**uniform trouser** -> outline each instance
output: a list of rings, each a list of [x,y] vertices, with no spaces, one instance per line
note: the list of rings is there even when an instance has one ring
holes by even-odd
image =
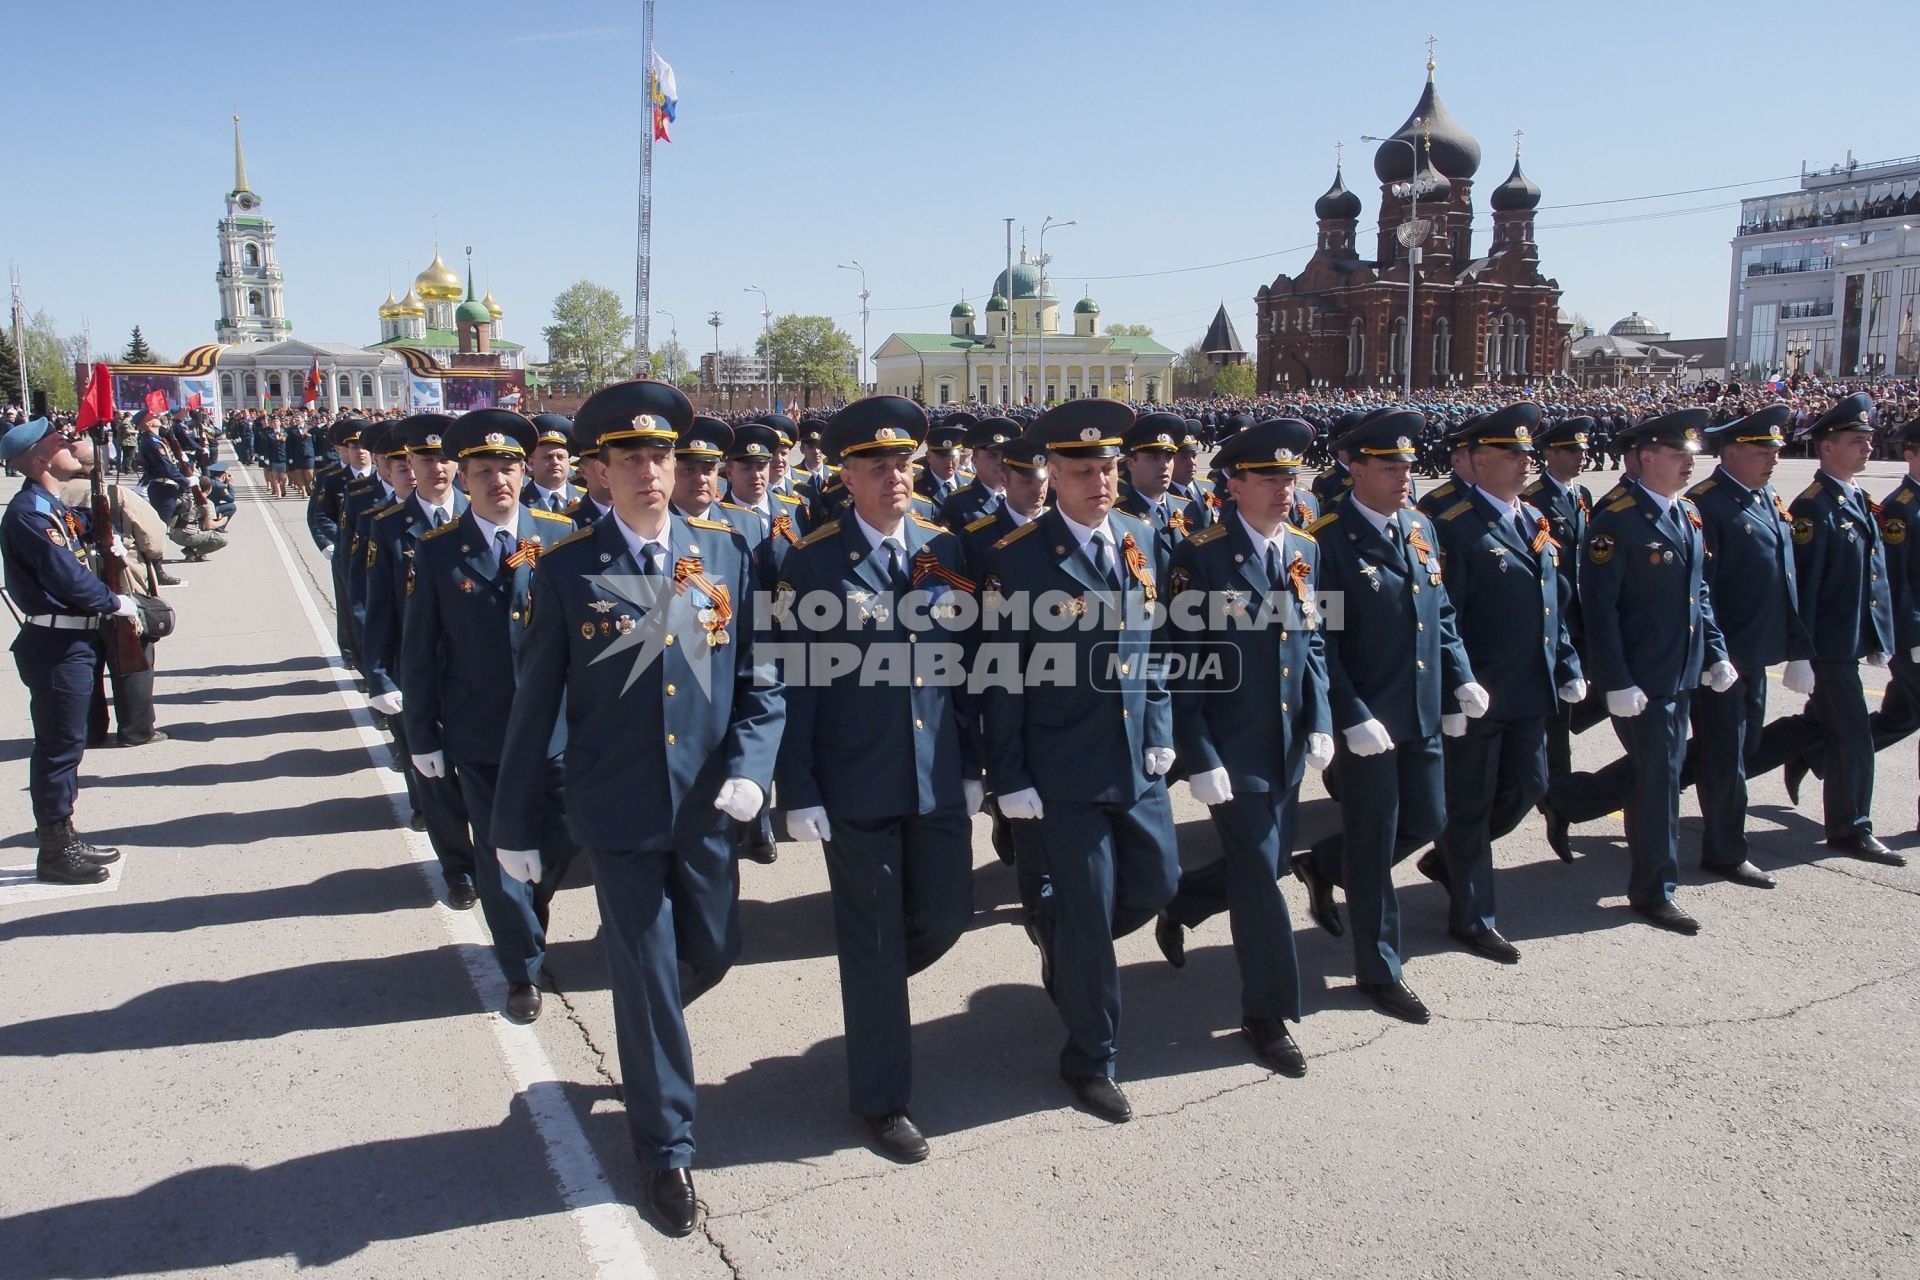
[[[1399,981],[1402,975],[1399,910],[1390,868],[1437,837],[1444,823],[1443,756],[1440,734],[1399,744],[1387,752],[1364,757],[1353,754],[1339,737],[1336,758],[1342,770],[1341,814],[1343,830],[1316,842],[1310,853],[1320,874],[1331,882],[1344,884],[1349,906],[1349,929],[1354,941],[1357,980],[1368,982]]]
[[[22,626],[12,648],[18,673],[28,689],[33,740],[29,763],[28,787],[36,826],[45,826],[72,817],[78,790],[78,769],[85,749],[89,711],[102,653],[98,632],[57,630],[29,624]]]
[[[1693,695],[1692,716],[1694,735],[1681,776],[1681,788],[1695,784],[1703,818],[1701,865],[1712,868],[1732,868],[1746,860],[1749,849],[1746,832],[1749,766],[1760,758],[1766,733],[1767,677],[1763,668],[1753,673],[1742,671],[1735,685],[1720,694],[1704,688]],[[1777,741],[1787,736],[1776,730],[1772,738]]]
[[[96,740],[104,738],[108,731],[108,693],[103,684],[110,684],[114,727],[121,739],[130,744],[138,745],[151,739],[154,732],[155,711],[153,700],[155,646],[144,640],[141,646],[146,662],[143,670],[122,675],[112,674],[103,659],[96,677],[89,715],[89,737]]]
[[[1873,833],[1872,812],[1875,742],[1857,661],[1816,660],[1812,662],[1815,686],[1808,704],[1808,713],[1821,732],[1820,751],[1823,767],[1823,799],[1826,836],[1829,840]]]
[[[958,941],[972,913],[971,825],[962,808],[954,808],[909,818],[864,822],[835,817],[825,850],[832,895],[844,1019],[850,1107],[855,1114],[876,1118],[907,1107],[912,1081],[911,1024],[907,979],[932,965]]]
[[[1228,911],[1235,957],[1242,981],[1242,1008],[1244,1017],[1300,1020],[1300,990],[1295,942],[1286,901],[1278,882],[1292,849],[1298,796],[1298,785],[1260,792],[1247,791],[1209,810],[1224,851],[1219,859],[1181,874],[1176,895],[1166,909],[1167,916],[1184,927],[1196,927],[1221,910]]]
[[[1469,719],[1463,736],[1444,739],[1446,819],[1439,845],[1449,872],[1449,929],[1469,934],[1496,927],[1492,843],[1511,831],[1545,793],[1547,784],[1544,718],[1496,719]]]
[[[1572,772],[1571,739],[1607,719],[1604,694],[1590,690],[1588,696],[1578,703],[1557,702],[1555,710],[1546,720],[1546,762],[1549,777],[1560,777]]]
[[[348,570],[351,557],[348,547],[350,536],[336,539],[330,563],[336,615],[336,639],[344,661],[350,670],[358,669],[357,637],[354,632],[352,612],[348,600]]]
[[[426,778],[413,768],[402,714],[387,718],[402,763],[410,797],[424,822],[429,840],[449,884],[459,880],[473,881],[475,870],[474,850],[469,830],[469,814],[456,777]]]
[[[640,1166],[645,1171],[692,1167],[696,1092],[693,1062],[682,1009],[721,980],[738,954],[738,876],[731,825],[725,830],[685,837],[666,850],[590,850],[611,978],[618,1052],[629,1132]]]
[[[1597,772],[1566,775],[1553,779],[1549,787],[1549,804],[1570,822],[1589,821],[1623,808],[1631,865],[1627,897],[1635,907],[1648,907],[1670,900],[1676,884],[1680,778],[1687,745],[1690,694],[1653,699],[1637,717],[1613,717],[1614,728],[1624,748],[1625,756]]]
[[[997,797],[988,798],[987,804],[992,810],[996,824],[1004,823],[1015,852],[1014,867],[1023,923],[1036,929],[1043,902],[1051,896],[1037,822],[1007,819],[1000,814]]]
[[[1036,919],[1041,942],[1051,959],[1055,1000],[1069,1036],[1060,1056],[1060,1070],[1074,1076],[1113,1076],[1121,1005],[1119,975],[1112,942],[1153,919],[1174,895],[1180,870],[1170,803],[1163,781],[1157,780],[1136,802],[1100,804],[1061,800],[1045,804],[1044,817],[1033,821],[1049,888]]]
[[[548,905],[561,884],[577,849],[565,825],[561,766],[559,760],[549,760],[544,781],[544,808],[539,838],[541,874],[538,884],[525,884],[505,874],[499,864],[490,831],[493,802],[498,783],[498,763],[463,762],[453,770],[473,826],[475,885],[505,980],[510,983],[537,983],[544,963]]]
[[[1905,650],[1895,655],[1889,665],[1889,682],[1879,710],[1868,716],[1874,754],[1920,731],[1920,665],[1916,665]],[[1748,775],[1754,778],[1796,756],[1818,777],[1826,777],[1826,750],[1819,724],[1810,712],[1784,717],[1769,727],[1768,746],[1773,746],[1772,729],[1789,729],[1777,750],[1763,750],[1764,760],[1756,762]]]

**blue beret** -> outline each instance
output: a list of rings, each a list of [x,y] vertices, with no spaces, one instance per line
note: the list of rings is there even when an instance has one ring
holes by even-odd
[[[6,432],[4,436],[0,436],[0,461],[10,462],[40,443],[53,430],[52,425],[46,418],[38,418],[16,426]]]

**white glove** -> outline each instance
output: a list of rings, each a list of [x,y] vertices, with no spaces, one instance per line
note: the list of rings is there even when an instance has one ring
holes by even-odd
[[[1172,747],[1146,747],[1144,751],[1144,770],[1149,777],[1160,777],[1169,772],[1175,762],[1176,754]]]
[[[1444,736],[1456,738],[1465,736],[1468,716],[1464,713],[1443,714],[1441,718],[1441,730]]]
[[[1234,798],[1229,774],[1223,766],[1188,776],[1187,782],[1190,792],[1196,800],[1209,807],[1227,803]]]
[[[1357,756],[1365,757],[1383,753],[1392,749],[1394,745],[1385,727],[1376,719],[1370,719],[1345,730],[1344,734],[1348,748]]]
[[[118,559],[122,561],[129,561],[133,559],[132,550],[117,531],[111,537],[110,545],[111,553]]]
[[[1889,655],[1883,652],[1873,652],[1866,655],[1864,660],[1867,666],[1877,668],[1883,668],[1887,666],[1889,659]]]
[[[1910,662],[1920,664],[1920,646],[1916,646],[1909,651],[1909,658]]]
[[[138,611],[136,603],[130,595],[121,594],[116,596],[116,608],[112,616],[137,619]]]
[[[971,817],[980,813],[984,803],[984,785],[980,780],[968,779],[962,782],[966,816]]]
[[[368,704],[373,710],[389,716],[401,714],[404,703],[402,691],[394,690],[369,697]]]
[[[1804,696],[1811,696],[1814,690],[1815,679],[1810,660],[1794,660],[1787,663],[1783,675],[1782,682],[1788,690]]]
[[[412,765],[420,775],[427,778],[444,778],[447,772],[444,751],[436,750],[423,754],[415,754],[411,756]]]
[[[541,878],[541,859],[537,850],[518,850],[498,849],[496,853],[496,858],[503,871],[515,880],[522,883],[538,883]]]
[[[788,811],[786,823],[788,833],[798,840],[826,842],[832,838],[827,813],[823,807],[808,807]]]
[[[1606,696],[1609,715],[1622,718],[1631,718],[1643,712],[1648,704],[1647,696],[1635,685],[1626,689],[1608,692]]]
[[[739,821],[746,822],[756,818],[762,807],[765,797],[760,787],[752,781],[744,778],[728,778],[721,784],[714,801],[714,807]]]
[[[332,559],[334,552],[334,546],[330,544],[320,549],[320,553],[326,558]]]
[[[1335,745],[1331,735],[1320,733],[1309,733],[1305,764],[1317,771],[1323,771],[1330,765],[1334,757]]]
[[[1565,683],[1558,689],[1558,695],[1561,701],[1570,704],[1575,704],[1581,702],[1587,697],[1588,689],[1587,683],[1584,679],[1576,678]]]
[[[1462,714],[1469,718],[1477,719],[1485,715],[1490,707],[1490,696],[1484,688],[1476,683],[1468,682],[1458,687],[1454,692]]]
[[[1005,817],[1014,820],[1037,820],[1044,816],[1044,808],[1038,792],[1033,787],[999,796],[999,806]]]
[[[1724,693],[1738,681],[1738,673],[1731,663],[1724,659],[1713,663],[1702,675],[1700,684],[1715,693]]]

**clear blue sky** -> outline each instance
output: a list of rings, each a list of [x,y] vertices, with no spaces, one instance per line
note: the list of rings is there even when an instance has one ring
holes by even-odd
[[[1538,241],[1568,306],[1601,326],[1637,308],[1684,338],[1724,333],[1732,207],[1601,225],[1569,225],[1730,203],[1792,182],[1628,204],[1560,209],[1551,206],[1790,176],[1809,165],[1920,153],[1904,89],[1920,59],[1920,29],[1894,20],[1834,43],[1799,3],[1608,6],[1067,2],[1041,5],[662,0],[656,40],[678,74],[681,119],[656,162],[653,294],[694,354],[713,346],[707,311],[724,311],[723,345],[751,343],[762,284],[777,312],[831,313],[858,338],[857,278],[834,264],[858,257],[873,289],[872,345],[894,329],[940,330],[962,290],[978,304],[1003,260],[1003,216],[1036,231],[1048,213],[1080,224],[1049,235],[1057,286],[1075,296],[1086,281],[1109,321],[1145,321],[1174,348],[1197,337],[1222,299],[1250,343],[1253,291],[1306,254],[1133,279],[1100,279],[1267,255],[1313,241],[1312,203],[1331,178],[1335,140],[1346,140],[1349,182],[1364,198],[1363,246],[1380,200],[1363,134],[1395,130],[1420,95],[1427,33],[1437,34],[1441,97],[1484,147],[1476,203],[1508,172],[1514,129],[1525,129],[1525,170],[1545,190]],[[8,41],[34,76],[10,84],[14,133],[0,249],[23,272],[27,301],[71,332],[90,319],[97,350],[118,349],[135,321],[167,356],[213,338],[215,225],[232,178],[229,115],[242,114],[251,183],[275,223],[295,336],[369,344],[389,281],[400,294],[432,256],[434,214],[449,263],[472,243],[481,281],[506,307],[505,333],[536,348],[554,293],[584,277],[631,295],[642,78],[638,3],[464,4],[456,21],[438,6],[356,3],[254,7],[113,2],[82,23],[71,5],[16,5]]]

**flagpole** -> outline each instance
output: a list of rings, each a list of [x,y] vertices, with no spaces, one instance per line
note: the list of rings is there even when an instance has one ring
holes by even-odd
[[[642,132],[636,265],[633,376],[639,377],[649,356],[651,202],[652,196],[652,165],[655,124],[654,96],[656,91],[653,42],[655,0],[643,0],[642,57],[645,91],[645,119]]]
[[[11,316],[12,338],[15,347],[21,409],[31,418],[31,401],[30,397],[23,329],[24,311],[20,277],[17,268],[11,268]]]

